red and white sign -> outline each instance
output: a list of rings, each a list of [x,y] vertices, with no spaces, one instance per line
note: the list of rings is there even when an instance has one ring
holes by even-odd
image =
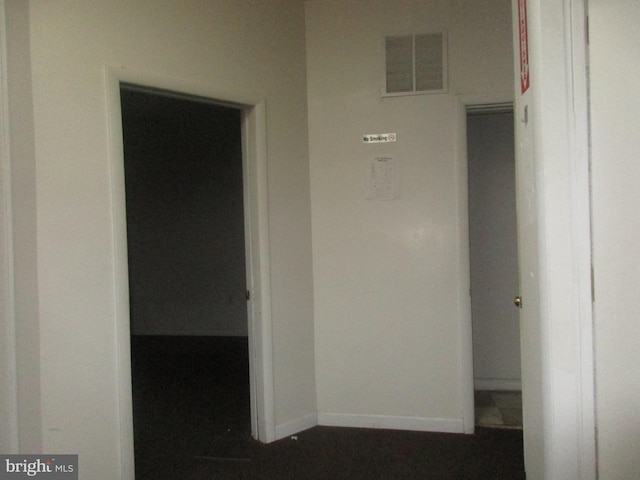
[[[529,65],[528,42],[527,12],[526,5],[526,0],[518,0],[519,39],[520,67],[521,90],[521,94],[524,94],[530,86],[530,70]]]

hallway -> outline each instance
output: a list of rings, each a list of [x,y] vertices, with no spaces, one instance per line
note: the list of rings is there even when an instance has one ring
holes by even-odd
[[[475,390],[475,404],[476,426],[481,427],[516,429],[522,430],[522,393],[519,391],[481,391]]]

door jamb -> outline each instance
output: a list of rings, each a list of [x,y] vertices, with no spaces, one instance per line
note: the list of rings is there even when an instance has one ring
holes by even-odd
[[[19,438],[18,429],[18,396],[16,354],[17,350],[16,339],[15,292],[14,281],[13,219],[12,190],[12,178],[10,139],[9,96],[7,53],[5,2],[0,0],[0,173],[0,224],[0,293],[0,310],[2,319],[0,323],[0,347],[2,390],[0,398],[2,434],[0,434],[0,444],[9,453],[18,453]]]
[[[201,98],[225,105],[232,105],[242,110],[243,177],[245,216],[245,245],[248,289],[250,294],[247,304],[250,365],[251,427],[252,436],[263,442],[275,441],[275,418],[274,397],[269,259],[269,225],[267,184],[266,107],[264,99],[215,90],[208,86],[131,70],[121,67],[107,67],[105,69],[105,82],[109,135],[109,149],[114,258],[115,319],[117,350],[117,378],[119,394],[120,461],[123,478],[134,478],[133,414],[132,410],[130,324],[124,174],[124,150],[122,136],[122,121],[120,101],[120,84],[125,83]]]

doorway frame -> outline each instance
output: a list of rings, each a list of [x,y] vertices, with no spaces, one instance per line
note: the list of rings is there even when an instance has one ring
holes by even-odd
[[[166,92],[187,98],[199,98],[206,102],[240,109],[242,113],[243,197],[245,234],[246,280],[249,297],[247,301],[251,421],[251,434],[257,440],[268,443],[275,440],[275,423],[270,273],[269,256],[269,223],[267,177],[266,106],[264,99],[257,97],[233,94],[182,79],[170,78],[120,67],[106,66],[104,71],[109,135],[109,155],[114,255],[114,278],[117,357],[117,374],[119,405],[120,456],[123,478],[134,478],[133,412],[132,399],[130,324],[124,169],[124,153],[120,96],[121,83],[136,86],[142,90]]]
[[[480,104],[466,104],[466,117],[465,127],[468,136],[468,124],[470,115],[487,116],[509,114],[515,119],[514,102],[498,102],[500,103]],[[478,365],[474,364],[474,390],[513,391],[522,391],[521,376],[507,379],[480,379],[476,378],[476,369]],[[510,125],[511,131],[511,138],[514,143],[511,160],[514,170],[512,179],[514,191],[512,207],[516,210],[515,185],[515,126],[513,120]],[[519,276],[518,269],[518,252],[517,239],[515,239],[515,254],[514,263],[516,275]],[[513,317],[506,323],[519,322],[519,315],[511,305]],[[474,322],[473,295],[469,294],[472,304],[472,325]],[[474,358],[478,347],[477,343],[474,341],[472,349]],[[468,178],[467,185],[467,193],[471,189],[472,179]],[[514,297],[520,293],[518,284],[512,293]],[[518,369],[520,371],[522,354],[518,354]],[[471,229],[475,222],[469,215],[469,228]],[[470,258],[473,243],[469,234],[469,240]],[[474,268],[470,260],[470,276],[474,275]],[[469,200],[467,212],[471,211],[473,200]],[[477,324],[472,329],[473,333],[477,334],[479,329]],[[516,339],[520,351],[520,333]],[[467,150],[467,164],[469,167],[469,154]],[[514,239],[518,234],[514,229]],[[511,304],[510,297],[505,298]]]
[[[460,323],[459,337],[460,341],[460,369],[459,373],[461,400],[461,413],[463,432],[469,434],[474,433],[475,427],[474,383],[473,360],[473,344],[471,298],[471,284],[469,228],[468,181],[467,120],[467,107],[513,104],[514,98],[513,93],[455,95],[455,122],[456,126],[455,149],[455,157],[458,206],[457,211],[459,239],[458,246],[458,274],[460,278],[458,296],[459,301],[458,308]]]
[[[0,0],[0,173],[0,246],[0,307],[0,357],[1,361],[0,374],[2,389],[0,396],[0,449],[12,454],[18,453],[19,445],[18,417],[17,355],[14,269],[14,243],[12,191],[12,172],[10,140],[9,95],[7,55],[7,19],[5,13],[6,6],[4,0]]]

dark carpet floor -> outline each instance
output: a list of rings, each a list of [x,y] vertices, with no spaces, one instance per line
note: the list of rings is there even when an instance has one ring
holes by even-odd
[[[270,444],[261,444],[251,438],[247,338],[133,336],[132,347],[136,480],[194,480],[259,479],[297,480],[334,479],[390,480],[433,479],[524,479],[522,431],[481,428],[473,435],[445,434],[389,430],[316,427]]]

